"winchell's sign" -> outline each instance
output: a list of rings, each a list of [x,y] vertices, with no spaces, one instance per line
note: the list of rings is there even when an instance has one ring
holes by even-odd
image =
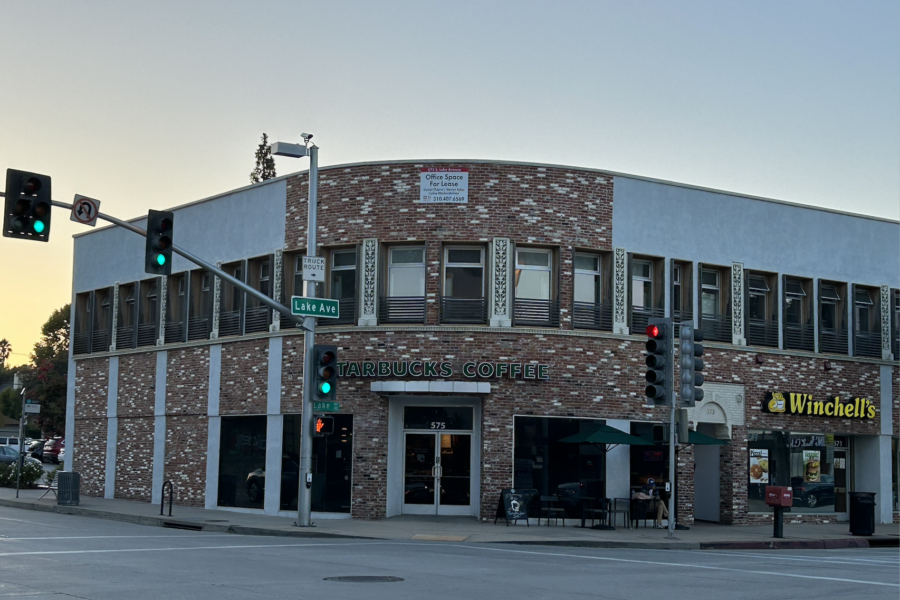
[[[867,399],[858,397],[846,402],[842,402],[840,397],[832,397],[827,400],[814,400],[812,394],[772,392],[767,392],[762,407],[763,412],[775,414],[789,414],[846,418],[874,419],[876,415],[875,405]]]

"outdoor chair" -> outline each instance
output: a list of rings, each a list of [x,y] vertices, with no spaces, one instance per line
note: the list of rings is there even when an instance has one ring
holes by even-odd
[[[551,518],[555,518],[555,523],[557,526],[561,515],[563,522],[563,526],[565,526],[565,509],[561,507],[556,507],[552,506],[552,503],[558,502],[558,497],[554,495],[555,496],[541,496],[540,500],[542,504],[538,519],[538,523],[540,526],[540,518],[545,515],[547,519],[547,526],[549,527]]]
[[[626,528],[630,528],[630,499],[626,498],[616,498],[612,500],[612,506],[610,510],[610,516],[611,522],[610,524],[615,526],[617,523],[617,514],[623,514]],[[607,499],[607,503],[611,500]]]
[[[655,517],[649,513],[649,500],[641,499],[635,499],[631,501],[633,504],[631,508],[631,519],[634,523],[636,529],[640,520],[644,520],[644,527],[646,528],[648,519],[654,519]]]
[[[590,518],[590,526],[593,527],[595,520],[599,520],[602,525],[608,519],[610,512],[610,499],[599,498],[596,505],[592,503],[583,507],[583,514],[586,520]]]

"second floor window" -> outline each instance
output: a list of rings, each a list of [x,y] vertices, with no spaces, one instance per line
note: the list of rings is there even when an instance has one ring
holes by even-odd
[[[770,291],[764,276],[750,275],[748,278],[748,285],[749,301],[747,314],[750,319],[761,320],[768,320],[767,305],[767,295]]]
[[[551,251],[543,249],[517,248],[516,253],[515,298],[550,300],[551,280]]]
[[[332,252],[331,256],[332,260],[331,271],[331,298],[339,300],[348,299],[352,299],[356,297],[356,249],[338,250]]]
[[[821,308],[821,320],[823,329],[830,330],[834,330],[838,328],[838,324],[842,321],[838,316],[837,306],[841,299],[835,287],[833,286],[823,285],[821,288],[820,302]]]
[[[673,266],[673,286],[672,305],[673,311],[678,312],[682,311],[682,292],[681,277],[682,269],[680,265]]]
[[[803,305],[806,294],[800,281],[792,279],[785,279],[785,301],[784,320],[787,325],[798,325],[805,324],[805,320],[803,314]]]
[[[701,299],[702,315],[717,316],[721,315],[721,302],[720,273],[717,271],[704,269],[701,273]]]
[[[445,251],[444,281],[443,294],[447,298],[468,299],[479,299],[484,297],[484,251],[480,248],[457,248],[447,247]]]
[[[653,271],[651,262],[635,260],[632,264],[632,306],[635,308],[646,308],[648,309],[653,307]]]
[[[268,259],[266,261],[260,264],[259,287],[259,291],[267,296],[270,296],[270,265]]]
[[[855,330],[861,332],[870,332],[871,313],[874,305],[867,290],[862,290],[856,289],[854,300],[855,324]]]
[[[601,301],[601,284],[600,257],[597,255],[576,253],[574,259],[574,301],[592,304],[599,304]]]
[[[425,247],[410,247],[400,246],[389,249],[388,282],[388,297],[425,297]]]

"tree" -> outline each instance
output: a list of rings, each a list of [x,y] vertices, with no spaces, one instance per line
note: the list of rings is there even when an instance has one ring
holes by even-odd
[[[69,326],[70,304],[63,307],[54,311],[42,327],[42,338],[35,344],[32,356],[32,368],[23,374],[27,398],[39,402],[41,406],[41,414],[37,419],[45,435],[61,435],[65,428],[65,418],[69,338]]]
[[[21,398],[18,391],[10,387],[0,392],[0,413],[11,419],[19,420],[21,414]]]
[[[276,177],[276,172],[274,159],[271,153],[271,149],[267,140],[267,133],[262,133],[261,142],[256,151],[256,166],[250,175],[251,183],[258,183],[265,180]]]
[[[11,353],[12,348],[10,342],[5,338],[0,340],[0,370],[5,369],[6,367],[6,363]]]

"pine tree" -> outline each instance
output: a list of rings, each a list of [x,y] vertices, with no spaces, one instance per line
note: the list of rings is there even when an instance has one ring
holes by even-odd
[[[258,183],[265,180],[276,177],[275,164],[267,138],[267,133],[262,133],[261,142],[256,151],[256,166],[250,175],[251,183]]]

